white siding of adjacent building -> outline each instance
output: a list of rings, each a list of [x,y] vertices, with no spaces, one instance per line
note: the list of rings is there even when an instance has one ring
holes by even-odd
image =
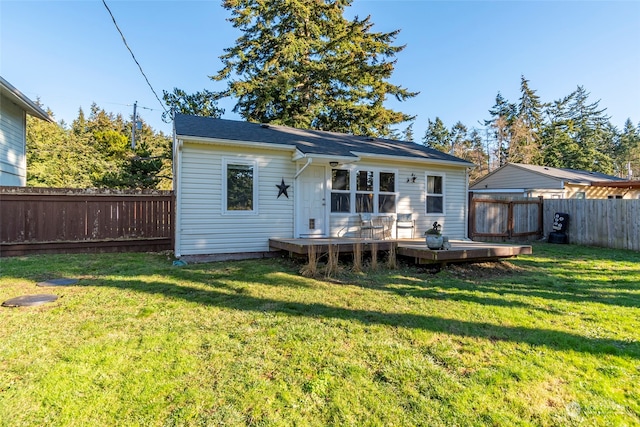
[[[7,98],[3,96],[0,100],[0,185],[5,186],[26,186],[26,116],[24,110],[13,103]]]
[[[181,159],[178,182],[178,214],[176,252],[178,256],[187,255],[264,252],[269,250],[268,239],[272,237],[293,237],[294,186],[292,181],[296,171],[290,152],[271,150],[223,147],[185,142],[181,151]],[[258,195],[256,214],[224,212],[222,191],[223,185],[223,159],[255,161],[258,167],[257,175]],[[288,198],[283,195],[277,198],[278,192],[276,185],[280,184],[282,179],[289,185]]]
[[[506,165],[505,167],[486,177],[472,186],[470,190],[484,190],[513,188],[522,189],[563,189],[563,180],[546,176],[536,173],[511,165]]]

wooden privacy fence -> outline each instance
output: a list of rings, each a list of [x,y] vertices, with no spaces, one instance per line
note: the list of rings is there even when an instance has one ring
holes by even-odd
[[[0,256],[11,256],[44,253],[144,251],[173,250],[174,220],[174,198],[172,192],[144,190],[86,190],[14,187],[0,187]]]
[[[567,233],[570,243],[611,248],[626,249],[640,251],[640,200],[634,199],[544,199],[544,232],[546,237],[552,230],[553,217],[556,212],[569,214],[569,224]]]
[[[540,239],[543,235],[543,198],[512,198],[474,197],[473,192],[469,192],[469,237],[473,240],[477,239],[487,241],[523,240]]]

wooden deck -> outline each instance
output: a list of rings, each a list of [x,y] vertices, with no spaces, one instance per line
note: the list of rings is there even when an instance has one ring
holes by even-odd
[[[336,247],[340,253],[353,253],[355,244],[361,244],[363,254],[374,250],[387,251],[395,247],[397,255],[413,258],[417,264],[444,264],[456,262],[475,262],[502,259],[532,253],[532,247],[528,245],[522,245],[490,243],[456,240],[450,241],[451,248],[447,250],[431,250],[427,248],[424,239],[379,240],[348,238],[315,238],[311,239],[269,239],[270,250],[285,251],[292,255],[307,255],[310,246],[314,246],[317,253],[327,252],[330,245]]]
[[[495,260],[513,257],[519,255],[532,254],[532,247],[529,245],[523,245],[492,243],[486,243],[470,241],[450,241],[451,247],[449,250],[431,250],[427,248],[425,242],[416,240],[408,241],[398,241],[397,254],[414,258],[417,264],[434,263],[438,263],[443,264],[455,262],[474,262]]]

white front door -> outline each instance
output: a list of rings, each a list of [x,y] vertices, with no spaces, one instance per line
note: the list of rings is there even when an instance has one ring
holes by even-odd
[[[302,173],[299,178],[298,204],[297,227],[299,237],[322,237],[327,236],[325,188],[326,183],[325,176],[325,167],[309,165]]]

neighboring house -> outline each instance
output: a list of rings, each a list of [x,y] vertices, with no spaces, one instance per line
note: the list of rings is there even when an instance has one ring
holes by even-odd
[[[601,199],[614,198],[635,199],[640,198],[640,181],[630,181],[597,172],[529,165],[513,163],[508,163],[471,184],[469,190],[476,194],[508,195],[512,196],[569,199]]]
[[[420,235],[436,221],[443,225],[443,233],[453,239],[466,238],[468,170],[474,164],[414,143],[278,126],[183,115],[175,116],[174,155],[174,188],[176,192],[176,229],[175,256],[206,254],[261,253],[269,250],[268,238],[349,237],[358,235],[358,213],[365,212],[395,220],[397,213],[411,213],[416,223],[416,236]]]
[[[0,76],[0,186],[26,186],[27,167],[26,162],[26,115],[28,114],[46,121],[53,122],[52,118],[35,103],[29,99]]]

